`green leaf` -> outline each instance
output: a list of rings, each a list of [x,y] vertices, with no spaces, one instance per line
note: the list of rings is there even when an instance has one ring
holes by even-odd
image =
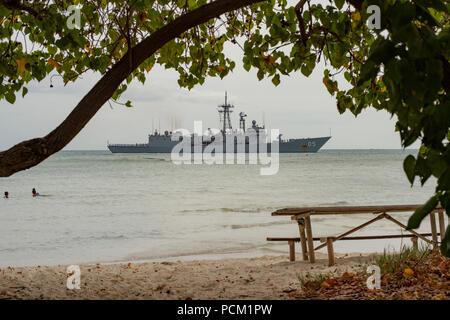
[[[257,77],[260,82],[264,77],[264,72],[260,69],[257,73]]]
[[[9,91],[9,92],[6,93],[5,96],[6,99],[9,103],[14,104],[15,100],[16,100],[16,96],[15,96],[14,92]]]
[[[336,7],[340,10],[340,8],[341,10],[345,2],[345,0],[335,0]]]
[[[423,206],[415,210],[415,211],[408,221],[407,229],[417,229],[420,225],[423,219],[434,209],[435,209],[438,203],[438,199],[437,195],[435,195],[429,199]]]
[[[196,0],[188,0],[188,5],[189,9],[193,9],[196,5]]]
[[[309,68],[310,67],[306,64],[303,64],[301,68],[301,70],[302,74],[306,76],[306,77],[310,77],[308,76],[312,74],[313,69]]]
[[[280,83],[280,76],[281,75],[277,74],[272,78],[272,83],[276,86],[278,86]]]
[[[430,152],[427,159],[427,163],[428,165],[431,169],[433,175],[438,178],[445,172],[448,167],[448,165],[445,160],[444,156],[440,156],[439,153],[435,152]]]
[[[294,7],[289,7],[288,10],[288,15],[289,21],[294,21],[296,20],[296,16],[295,9]]]
[[[415,175],[415,167],[416,161],[413,155],[408,155],[405,159],[403,163],[403,168],[406,174],[409,181],[410,181],[411,185],[414,183]]]

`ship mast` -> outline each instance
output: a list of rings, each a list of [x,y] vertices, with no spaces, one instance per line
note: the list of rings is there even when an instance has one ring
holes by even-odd
[[[239,117],[240,115],[240,129],[242,129],[245,134],[245,117],[247,117],[247,116],[244,112],[240,112]]]
[[[232,127],[230,117],[230,113],[234,111],[230,110],[235,106],[228,104],[227,99],[227,92],[225,92],[225,103],[222,105],[218,106],[218,110],[220,117],[220,121],[222,122],[223,130],[222,128],[223,134],[226,134],[227,129],[232,130]]]

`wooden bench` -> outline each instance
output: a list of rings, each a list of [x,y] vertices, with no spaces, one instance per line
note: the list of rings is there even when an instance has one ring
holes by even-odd
[[[405,234],[401,235],[386,235],[376,236],[378,235],[370,236],[356,236],[344,237],[339,240],[365,240],[380,239],[403,238],[411,238],[412,243],[414,248],[418,249],[418,236],[411,234]],[[291,262],[295,262],[295,242],[299,242],[301,241],[300,237],[267,237],[266,241],[284,241],[288,242],[289,248],[289,257]],[[328,254],[329,266],[334,265],[334,252],[333,243],[336,237],[323,237],[321,238],[317,237],[313,237],[313,241],[327,242],[327,250]],[[422,233],[421,235],[425,237],[432,236],[432,233]],[[307,260],[307,254],[304,258],[304,260]]]
[[[389,205],[367,206],[351,206],[329,207],[310,207],[290,208],[282,209],[272,212],[272,216],[291,216],[291,219],[297,222],[299,228],[300,238],[268,238],[267,241],[287,241],[290,248],[290,259],[295,258],[294,243],[298,240],[301,245],[303,260],[308,260],[312,263],[316,262],[314,251],[327,246],[329,257],[329,265],[333,265],[334,261],[333,242],[340,240],[359,240],[378,239],[399,238],[408,237],[412,238],[413,243],[420,239],[434,246],[438,245],[438,235],[442,238],[445,234],[444,208],[440,207],[436,207],[430,214],[431,234],[420,234],[413,230],[408,230],[406,226],[387,213],[412,212],[423,205],[415,204],[417,205]],[[317,215],[363,214],[370,213],[376,215],[376,217],[338,236],[313,237],[310,216]],[[409,235],[383,235],[369,236],[349,237],[348,235],[361,229],[381,219],[386,219],[394,223],[411,234]],[[438,214],[439,220],[440,233],[437,232],[436,219],[436,213]],[[325,242],[314,248],[314,242],[318,240]],[[426,236],[432,236],[431,240],[427,239]]]

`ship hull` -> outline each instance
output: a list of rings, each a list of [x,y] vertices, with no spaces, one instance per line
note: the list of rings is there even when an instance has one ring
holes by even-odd
[[[320,150],[322,147],[331,137],[326,137],[309,138],[299,139],[291,139],[287,141],[283,141],[279,143],[279,153],[314,153]],[[171,153],[174,146],[178,144],[178,142],[167,141],[163,144],[154,144],[126,145],[108,145],[108,149],[113,153]],[[240,153],[242,149],[235,144],[234,153]],[[267,144],[267,152],[271,152],[271,144]],[[245,148],[245,153],[249,153],[248,144]],[[202,151],[207,146],[203,146]],[[192,153],[194,150],[192,147]]]

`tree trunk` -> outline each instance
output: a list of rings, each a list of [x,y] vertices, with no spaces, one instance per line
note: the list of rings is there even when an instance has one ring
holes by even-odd
[[[17,172],[31,168],[62,149],[81,131],[97,112],[110,98],[123,81],[143,62],[168,42],[174,39],[191,28],[206,22],[223,14],[261,1],[263,0],[218,0],[201,7],[182,16],[152,34],[134,47],[115,65],[106,73],[84,97],[62,123],[45,137],[24,141],[3,152],[0,152],[0,177],[7,177]]]

